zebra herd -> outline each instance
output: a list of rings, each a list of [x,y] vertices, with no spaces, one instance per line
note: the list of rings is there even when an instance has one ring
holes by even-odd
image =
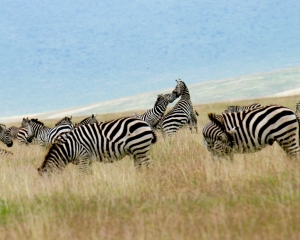
[[[126,155],[131,156],[137,169],[143,166],[149,167],[153,165],[149,152],[151,147],[157,140],[156,131],[161,131],[164,136],[174,136],[180,128],[188,125],[191,131],[198,132],[197,123],[198,114],[193,107],[189,91],[185,83],[178,79],[175,88],[170,94],[158,94],[154,107],[143,114],[124,117],[104,122],[98,122],[95,115],[85,118],[79,123],[73,124],[70,117],[65,117],[56,123],[54,127],[50,128],[37,119],[23,118],[21,127],[11,127],[7,129],[5,125],[0,124],[0,140],[10,148],[13,144],[13,140],[17,140],[20,145],[25,145],[35,141],[38,145],[50,148],[42,164],[38,169],[39,175],[48,175],[54,172],[61,172],[70,163],[76,164],[82,172],[89,172],[92,161],[109,162],[120,160]],[[300,100],[296,105],[296,112],[286,107],[275,105],[263,106],[257,103],[246,106],[229,106],[222,114],[209,113],[208,117],[210,121],[203,127],[202,132],[205,147],[212,155],[213,159],[225,158],[232,161],[235,153],[245,153],[258,151],[267,146],[277,142],[287,155],[300,157],[299,137],[300,127],[300,118],[296,116],[300,111]],[[181,97],[170,111],[165,113],[169,104]],[[13,153],[0,148],[0,155],[9,156]]]

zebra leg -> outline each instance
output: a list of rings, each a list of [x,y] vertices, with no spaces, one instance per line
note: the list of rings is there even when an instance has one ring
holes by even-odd
[[[92,161],[91,160],[90,156],[88,156],[87,154],[84,156],[79,157],[76,162],[77,162],[79,171],[82,173],[86,174],[90,174],[92,173],[91,166]]]
[[[138,169],[140,169],[142,165],[146,166],[148,168],[153,168],[153,164],[152,160],[150,156],[144,156],[134,155],[134,166]]]

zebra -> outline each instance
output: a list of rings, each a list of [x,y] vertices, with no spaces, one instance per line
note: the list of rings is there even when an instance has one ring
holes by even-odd
[[[10,132],[9,132],[4,124],[0,124],[0,141],[2,141],[5,145],[6,143],[7,147],[11,147],[13,146],[13,142],[11,137]]]
[[[79,127],[79,126],[88,124],[99,123],[96,118],[96,114],[95,116],[93,113],[91,117],[88,117],[84,119],[80,122],[79,123],[75,123],[75,128]]]
[[[149,110],[147,110],[144,114],[140,115],[135,114],[134,116],[143,120],[149,124],[151,128],[155,128],[158,123],[162,118],[164,114],[169,103],[172,103],[177,97],[175,93],[172,93],[168,94],[159,94],[153,108]]]
[[[8,130],[10,133],[12,139],[15,140],[13,139],[18,139],[18,133],[21,129],[26,127],[27,126],[29,121],[28,116],[27,118],[23,118],[21,125],[21,127],[19,127],[13,126],[8,128]]]
[[[51,128],[44,126],[44,123],[41,122],[36,119],[31,119],[27,127],[28,134],[27,141],[31,142],[32,137],[36,137],[38,142],[40,146],[45,146],[47,147],[54,143],[55,139],[59,136],[62,136],[62,134],[66,133],[74,129],[74,127],[72,123],[64,123]]]
[[[173,91],[177,97],[181,96],[180,100],[176,104],[171,111],[168,112],[161,120],[158,124],[158,129],[160,129],[164,132],[169,136],[174,135],[178,129],[187,124],[188,124],[191,131],[194,126],[196,132],[198,131],[197,124],[197,118],[198,112],[194,111],[190,97],[189,91],[186,85],[181,79],[175,81],[178,83]]]
[[[72,116],[70,117],[65,116],[65,117],[58,121],[55,125],[56,126],[64,124],[73,124],[71,120],[72,118]]]
[[[243,111],[247,110],[251,110],[262,107],[262,105],[258,103],[254,103],[246,106],[230,106],[227,108],[228,109],[224,111],[224,113],[235,112]]]
[[[272,145],[275,140],[287,154],[289,156],[299,156],[300,151],[299,144],[299,125],[294,111],[286,107],[278,105],[270,105],[250,110],[238,112],[224,113],[218,115],[211,113],[207,114],[210,120],[203,128],[202,131],[204,143],[208,151],[212,153],[213,158],[225,156],[232,161],[234,153],[244,153],[255,152],[260,150],[268,145]]]
[[[18,134],[17,132],[17,137],[18,143],[19,145],[23,145],[26,144],[26,145],[32,142],[33,139],[32,138],[28,140],[28,131],[26,126],[25,128],[23,128],[19,129]]]
[[[126,155],[133,156],[135,167],[139,169],[142,165],[149,167],[152,167],[152,161],[150,155],[149,157],[150,146],[156,142],[156,135],[149,125],[143,120],[133,117],[123,117],[118,119],[105,122],[83,125],[76,128],[55,142],[51,147],[38,171],[40,175],[47,174],[53,172],[61,172],[69,162],[78,165],[80,171],[85,172],[90,172],[88,167],[91,163],[93,159],[102,162],[113,162],[116,160],[120,160]]]
[[[13,155],[13,153],[4,149],[0,149],[0,157],[5,156],[3,157],[8,157]]]

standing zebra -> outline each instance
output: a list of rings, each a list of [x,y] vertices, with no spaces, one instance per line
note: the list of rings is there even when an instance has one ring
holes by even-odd
[[[4,124],[0,124],[0,141],[2,141],[5,145],[6,143],[7,147],[11,147],[13,146],[13,142],[11,138],[10,132],[9,132]]]
[[[144,114],[140,115],[135,115],[133,116],[141,119],[148,123],[151,128],[155,128],[158,123],[162,118],[164,114],[169,103],[172,103],[177,97],[175,93],[170,93],[172,94],[159,94],[153,108],[149,110],[147,110]]]
[[[44,126],[44,123],[41,122],[36,119],[31,119],[27,127],[28,132],[28,136],[27,140],[29,143],[32,137],[36,137],[38,142],[40,146],[49,146],[54,143],[55,139],[62,134],[69,132],[74,129],[74,127],[72,123],[64,123],[51,128]]]
[[[243,111],[247,110],[251,110],[262,107],[262,105],[258,103],[253,103],[255,104],[251,104],[246,106],[230,106],[227,108],[228,109],[224,111],[224,113],[235,112]]]
[[[247,111],[227,113],[224,113],[217,115],[210,113],[208,115],[211,122],[205,125],[202,131],[205,145],[209,152],[211,152],[213,156],[225,156],[233,160],[233,153],[245,153],[258,151],[276,141],[287,154],[289,156],[299,155],[299,125],[295,113],[291,109],[277,105],[271,105]]]
[[[152,161],[149,155],[150,145],[156,142],[156,135],[148,124],[142,120],[132,117],[125,117],[106,122],[83,125],[70,132],[61,138],[52,145],[41,166],[38,170],[41,175],[52,172],[61,171],[65,168],[68,163],[73,163],[79,166],[79,169],[84,172],[89,171],[88,167],[94,159],[105,162],[112,162],[116,160],[120,160],[126,155],[133,155],[134,160],[134,164],[138,169],[141,165],[152,166]]]
[[[180,80],[176,80],[177,84],[174,90],[172,92],[176,94],[176,98],[177,97],[181,96],[180,100],[178,101],[171,111],[168,112],[161,120],[158,125],[158,128],[165,132],[168,136],[172,136],[176,133],[178,129],[187,124],[189,124],[189,127],[192,132],[192,130],[193,126],[195,129],[197,133],[197,120],[196,116],[198,113],[194,111],[190,97],[189,91],[185,83],[179,79]]]
[[[88,124],[99,123],[96,118],[96,114],[95,116],[93,113],[91,117],[88,117],[84,119],[80,122],[79,123],[75,123],[75,128],[79,127],[79,126]]]
[[[296,113],[298,117],[300,114],[300,99],[296,104]]]

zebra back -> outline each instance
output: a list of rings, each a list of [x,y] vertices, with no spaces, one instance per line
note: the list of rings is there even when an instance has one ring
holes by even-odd
[[[230,106],[227,108],[228,109],[223,112],[225,113],[235,112],[244,111],[251,110],[262,107],[262,105],[258,103],[254,103],[246,106]]]

